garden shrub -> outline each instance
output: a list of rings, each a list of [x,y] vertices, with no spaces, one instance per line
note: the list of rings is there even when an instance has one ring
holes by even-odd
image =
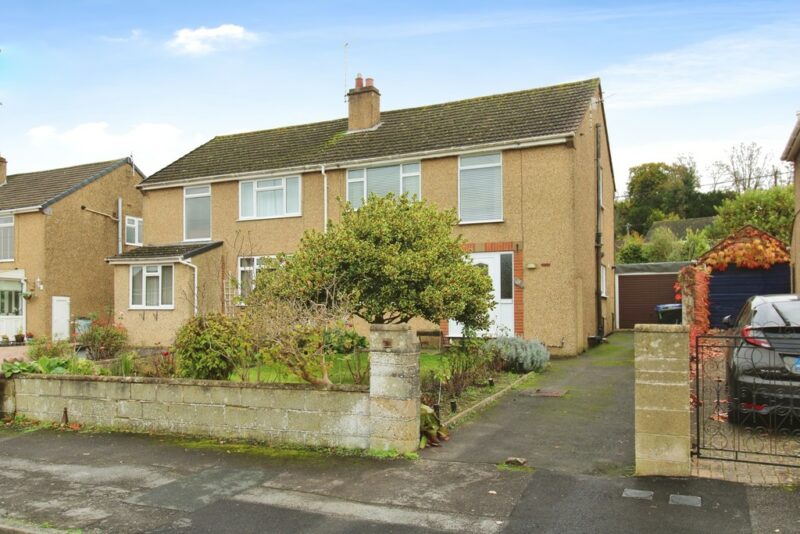
[[[115,323],[112,319],[100,318],[94,317],[89,327],[82,333],[77,338],[78,343],[86,348],[88,358],[94,360],[102,360],[115,358],[118,354],[126,348],[128,343],[128,337],[126,329],[122,326]]]
[[[27,356],[32,360],[38,360],[43,357],[50,358],[71,358],[75,353],[72,344],[65,340],[53,341],[43,338],[35,338],[28,343]]]
[[[112,363],[110,367],[111,376],[122,376],[124,377],[136,375],[136,353],[132,351],[126,351],[118,356]]]
[[[186,378],[220,380],[227,380],[235,368],[247,359],[251,351],[246,333],[236,320],[222,314],[211,314],[195,317],[186,322],[177,332],[174,349],[179,375]]]
[[[325,343],[328,350],[334,353],[345,354],[349,354],[361,349],[367,348],[367,338],[358,334],[354,329],[340,327],[328,329],[325,333]]]
[[[511,371],[519,373],[523,373],[533,371],[541,371],[547,366],[550,356],[545,345],[540,342],[535,340],[527,341],[521,338],[515,337],[499,337],[487,342],[486,347],[489,351],[496,354],[506,362],[506,368]]]
[[[86,375],[90,376],[96,374],[96,368],[93,362],[87,359],[73,357],[67,362],[66,373],[72,375]]]

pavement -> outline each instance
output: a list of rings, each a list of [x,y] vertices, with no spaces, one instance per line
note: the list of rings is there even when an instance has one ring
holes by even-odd
[[[554,361],[552,369],[526,388],[515,390],[483,413],[455,429],[449,442],[440,448],[423,451],[419,460],[332,456],[312,451],[285,450],[208,440],[115,433],[0,430],[0,532],[50,532],[55,529],[85,532],[235,533],[262,532],[360,533],[463,532],[800,532],[799,496],[793,487],[756,487],[716,480],[633,477],[632,338],[627,334],[614,334],[607,345],[575,359]],[[526,457],[527,468],[511,469],[499,466],[509,456]]]

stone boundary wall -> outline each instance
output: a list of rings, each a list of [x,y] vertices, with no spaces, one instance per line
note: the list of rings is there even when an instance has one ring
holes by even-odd
[[[98,377],[51,375],[25,375],[12,380],[16,414],[40,421],[61,422],[65,408],[69,421],[126,430],[260,440],[273,442],[357,448],[368,448],[370,434],[369,395],[366,387],[347,387],[337,386],[324,390],[304,385],[282,385],[128,377]]]
[[[305,384],[260,384],[236,382],[130,377],[45,375],[24,375],[9,379],[0,379],[0,411],[5,415],[17,414],[39,421],[61,422],[66,408],[68,421],[125,430],[207,436],[231,439],[249,439],[267,442],[366,449],[370,448],[408,452],[416,450],[419,440],[419,343],[407,325],[374,325],[371,333],[371,387],[336,385],[321,389]]]
[[[639,324],[635,326],[634,340],[635,350],[635,455],[636,475],[690,476],[691,472],[691,421],[689,365],[689,327],[681,325],[661,325]]]

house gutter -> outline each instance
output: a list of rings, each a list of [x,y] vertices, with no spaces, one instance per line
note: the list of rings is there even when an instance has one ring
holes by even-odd
[[[488,150],[505,150],[562,144],[570,142],[574,138],[575,132],[562,133],[521,139],[512,141],[506,141],[414,152],[386,157],[381,156],[368,158],[364,158],[324,164],[327,170],[367,165],[376,163],[389,164],[404,162],[414,158],[425,159],[484,152]],[[294,174],[319,171],[321,163],[267,170],[204,176],[178,180],[172,180],[150,184],[143,182],[136,186],[143,190],[151,190],[171,188],[194,184],[231,181],[259,178],[279,177]]]
[[[193,269],[193,284],[194,288],[193,295],[193,315],[197,317],[198,311],[198,266],[182,258],[178,260],[178,263],[185,265]]]

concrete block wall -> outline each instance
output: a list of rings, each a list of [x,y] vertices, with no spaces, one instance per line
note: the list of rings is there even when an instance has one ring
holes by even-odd
[[[640,324],[635,326],[635,455],[637,475],[687,476],[691,474],[691,426],[689,360],[689,327],[682,325],[658,325]]]
[[[65,407],[70,421],[129,430],[260,440],[275,442],[356,448],[368,448],[370,434],[369,397],[365,387],[336,386],[322,391],[307,385],[246,384],[227,382],[144,378],[62,376],[54,375],[28,375],[14,380],[16,413],[35,420],[61,422]]]

